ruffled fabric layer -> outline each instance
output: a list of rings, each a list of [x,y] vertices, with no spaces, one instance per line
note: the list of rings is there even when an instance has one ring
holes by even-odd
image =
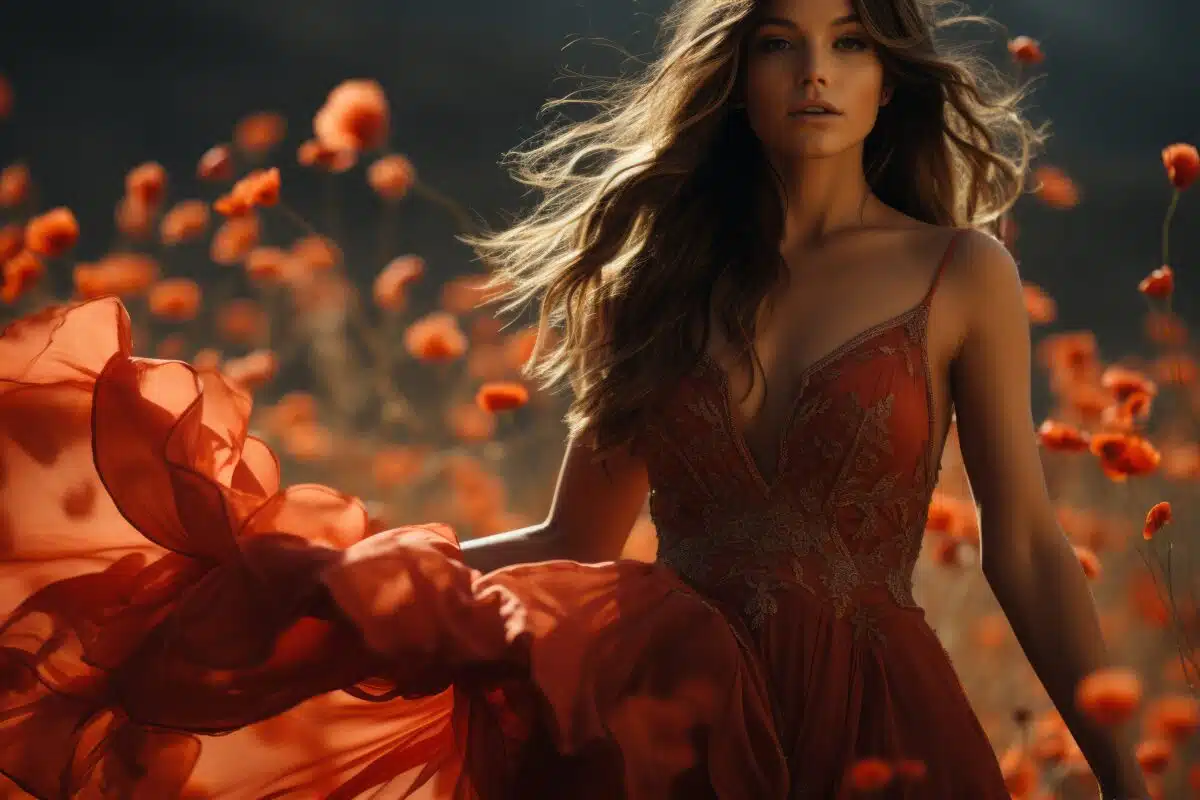
[[[788,795],[787,767],[776,734],[764,677],[728,618],[662,566],[629,561],[597,565],[557,562],[517,566],[484,575],[463,565],[454,531],[441,524],[414,525],[370,535],[365,510],[355,498],[321,485],[280,486],[279,463],[265,443],[249,434],[250,397],[217,373],[133,355],[127,314],[115,298],[47,309],[10,325],[0,337],[0,556],[0,771],[37,797],[295,797],[580,798],[661,797],[782,798]]]

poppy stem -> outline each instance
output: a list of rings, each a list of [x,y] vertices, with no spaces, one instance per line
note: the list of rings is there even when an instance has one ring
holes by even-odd
[[[416,181],[412,188],[413,192],[443,208],[454,218],[461,233],[474,234],[479,232],[478,227],[466,209],[451,198],[422,182]]]
[[[1162,266],[1170,266],[1168,246],[1169,240],[1169,228],[1177,207],[1180,195],[1180,191],[1177,187],[1173,192],[1164,220],[1162,228]]]

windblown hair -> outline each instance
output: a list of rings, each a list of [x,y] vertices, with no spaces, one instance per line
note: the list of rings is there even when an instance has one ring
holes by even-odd
[[[679,0],[665,18],[663,54],[637,77],[604,83],[599,97],[554,99],[545,108],[581,102],[598,108],[591,119],[555,124],[506,157],[517,179],[543,195],[535,207],[505,230],[464,239],[491,269],[493,296],[509,313],[540,297],[538,339],[524,374],[547,389],[568,381],[575,393],[565,419],[573,436],[589,430],[600,459],[614,447],[636,444],[638,431],[663,390],[696,366],[709,335],[711,308],[725,337],[747,361],[752,358],[758,308],[787,274],[777,247],[785,217],[780,193],[763,190],[780,184],[744,114],[733,111],[742,87],[746,41],[754,22],[757,0]],[[946,226],[991,228],[1022,193],[1030,155],[1043,136],[1017,110],[1022,93],[970,54],[942,52],[934,33],[948,25],[989,20],[962,16],[938,19],[939,0],[852,0],[877,49],[893,93],[864,144],[864,169],[871,189],[887,205],[923,222]]]

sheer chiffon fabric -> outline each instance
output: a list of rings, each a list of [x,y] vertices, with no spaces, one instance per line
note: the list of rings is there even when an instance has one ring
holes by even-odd
[[[671,509],[670,498],[707,490],[692,466],[661,461],[650,466],[672,490],[651,499],[665,554],[661,563],[551,561],[482,574],[463,565],[453,529],[439,523],[372,533],[360,502],[318,484],[281,488],[277,459],[248,429],[250,398],[216,373],[132,355],[128,319],[117,299],[54,308],[12,324],[0,337],[0,685],[0,771],[37,797],[706,798],[741,800],[850,797],[849,767],[864,756],[923,763],[924,777],[892,780],[883,798],[1009,798],[994,758],[942,649],[918,608],[903,603],[864,567],[847,603],[867,614],[847,613],[837,593],[812,590],[831,575],[812,539],[790,535],[777,552],[739,551],[741,538],[705,535],[707,520]],[[765,508],[749,486],[731,477],[730,452],[714,446],[704,462],[748,508]],[[719,548],[704,554],[715,575],[684,557],[701,538]],[[905,569],[909,551],[886,549],[881,574]],[[714,398],[718,385],[701,373],[693,396]],[[673,422],[683,430],[699,421],[681,410]],[[743,568],[753,554],[766,569]]]
[[[322,485],[280,487],[278,462],[265,444],[248,433],[249,397],[217,375],[174,362],[132,357],[128,318],[119,302],[108,298],[52,309],[14,323],[0,336],[0,613],[0,771],[38,797],[661,797],[694,785],[720,797],[784,797],[787,785],[761,683],[723,618],[664,567],[629,561],[593,566],[564,562],[518,566],[484,576],[462,564],[453,530],[435,523],[368,535],[367,514],[355,499]]]

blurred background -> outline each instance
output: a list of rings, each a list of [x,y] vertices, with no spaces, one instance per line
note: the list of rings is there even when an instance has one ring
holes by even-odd
[[[498,164],[499,156],[536,131],[541,103],[578,87],[568,74],[612,75],[628,63],[621,51],[638,58],[651,53],[664,0],[537,0],[425,2],[414,0],[205,0],[201,2],[134,0],[55,3],[8,0],[0,27],[0,63],[19,90],[19,118],[0,128],[0,153],[25,159],[36,176],[46,204],[72,206],[88,234],[80,244],[84,258],[107,245],[115,198],[127,170],[148,159],[165,165],[177,197],[195,193],[194,162],[210,145],[230,138],[235,120],[264,108],[282,113],[289,122],[283,154],[312,136],[310,118],[334,85],[347,78],[369,77],[381,82],[395,113],[391,147],[409,156],[425,180],[493,224],[522,205],[523,197]],[[1130,3],[1119,0],[995,0],[964,7],[995,18],[1011,35],[1028,34],[1041,42],[1048,60],[1032,72],[1038,84],[1030,106],[1035,121],[1052,121],[1054,135],[1043,160],[1064,168],[1081,189],[1081,203],[1069,215],[1027,205],[1020,210],[1022,273],[1058,298],[1061,326],[1092,326],[1109,349],[1134,334],[1139,298],[1127,289],[1156,264],[1159,229],[1170,189],[1162,179],[1159,151],[1168,143],[1200,139],[1200,50],[1195,45],[1200,7],[1180,0]],[[411,202],[404,207],[397,247],[422,255],[439,275],[467,270],[471,254],[451,239],[452,220],[427,203]],[[347,180],[340,190],[344,246],[351,270],[373,274],[378,203]],[[1184,221],[1173,233],[1180,266],[1198,258],[1200,227]],[[300,173],[287,195],[299,209],[315,209],[322,200],[318,182]],[[1005,64],[1004,31],[972,26],[960,38],[977,41],[1000,63]],[[1176,302],[1185,313],[1200,296],[1184,282]]]
[[[131,269],[130,252],[153,260],[155,276],[192,279],[202,294],[129,291],[138,352],[217,366],[255,393],[254,429],[282,454],[288,484],[311,479],[363,497],[378,528],[427,519],[447,520],[467,537],[529,524],[545,515],[564,441],[565,395],[510,393],[528,346],[528,317],[505,329],[470,303],[481,267],[454,237],[464,218],[499,225],[530,202],[498,162],[538,129],[541,105],[579,88],[579,76],[612,77],[653,56],[663,0],[537,0],[418,2],[411,0],[137,0],[56,3],[9,0],[0,5],[0,68],[15,96],[11,117],[0,122],[0,169],[24,163],[33,191],[16,209],[0,209],[0,226],[61,205],[74,211],[82,234],[71,253],[51,260],[41,285],[0,309],[0,321],[80,291],[80,270],[103,264]],[[995,0],[962,8],[993,17],[1002,27],[960,28],[954,40],[974,43],[1002,69],[1016,70],[1005,44],[1019,34],[1038,40],[1046,60],[1024,68],[1035,87],[1028,109],[1035,122],[1050,122],[1053,136],[1037,163],[1068,175],[1078,197],[1024,197],[1016,209],[1016,254],[1037,315],[1036,414],[1091,430],[1147,431],[1159,449],[1161,470],[1116,481],[1086,455],[1045,447],[1046,470],[1062,524],[1094,582],[1106,632],[1121,660],[1137,670],[1147,692],[1144,757],[1168,776],[1171,798],[1200,785],[1189,737],[1200,721],[1193,695],[1199,578],[1187,542],[1200,510],[1195,352],[1185,328],[1200,304],[1192,267],[1200,260],[1200,187],[1179,193],[1170,258],[1179,280],[1167,315],[1138,292],[1138,283],[1160,264],[1162,224],[1172,193],[1161,150],[1173,142],[1200,142],[1200,6],[1180,0]],[[1060,789],[1082,768],[977,569],[978,524],[952,439],[918,572],[918,591],[1010,773],[1036,763],[1036,776],[1021,786]],[[385,201],[367,179],[373,155],[342,171],[298,164],[298,152],[313,136],[313,116],[336,86],[355,77],[379,82],[392,109],[388,151],[405,156],[419,179],[402,198]],[[197,163],[214,145],[247,141],[247,119],[264,149],[233,151],[238,176],[259,165],[281,168],[285,207],[262,209],[252,238],[218,246],[220,215],[182,241],[164,242],[162,213],[184,200],[211,202],[229,186],[198,179]],[[127,175],[148,161],[160,164],[168,180],[161,206],[139,221],[124,207]],[[373,281],[400,256],[419,259],[425,272],[400,279],[395,308],[372,302]],[[1142,540],[1146,510],[1163,499],[1174,502],[1173,539]],[[630,557],[654,558],[654,525],[643,517],[631,538]],[[1155,402],[1150,424],[1111,413],[1133,394]],[[268,272],[286,261],[312,270],[304,287],[284,286]],[[1114,363],[1145,372],[1114,384],[1099,377]],[[455,316],[413,334],[439,308]],[[1178,589],[1179,608],[1167,608],[1165,584]],[[509,387],[481,400],[480,387],[498,382]]]

